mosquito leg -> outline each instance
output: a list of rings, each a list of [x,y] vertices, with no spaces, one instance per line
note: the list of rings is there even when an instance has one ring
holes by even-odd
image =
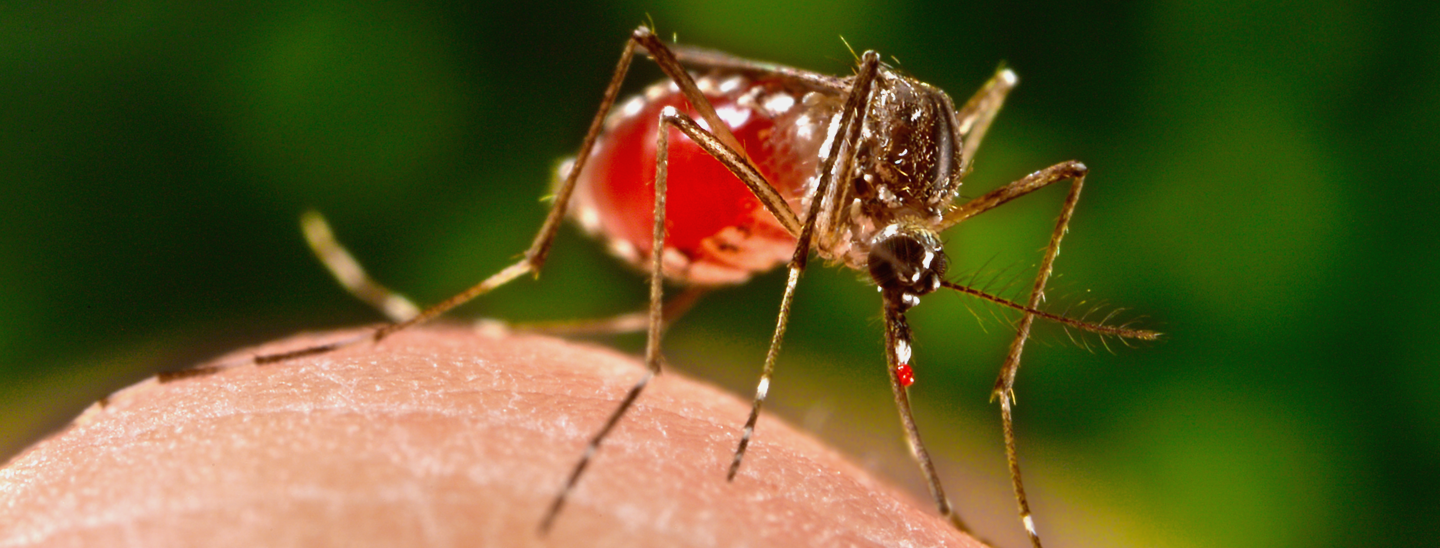
[[[1057,229],[1057,235],[1063,235],[1063,227],[1068,224],[1069,215],[1078,197],[1079,189],[1088,170],[1084,164],[1071,160],[1054,165],[1030,174],[1023,178],[991,191],[960,206],[947,213],[943,222],[938,230],[943,231],[969,218],[999,206],[1021,196],[1025,195],[1062,180],[1071,179],[1076,180],[1062,210],[1061,222]],[[1059,236],[1053,236],[1052,241],[1053,249],[1058,250]]]
[[[1013,393],[1007,393],[1000,396],[1003,429],[1007,460],[1021,520],[1034,548],[1043,548],[1031,513],[1021,477],[1017,453],[1012,412],[1012,406],[1014,402]]]
[[[719,117],[714,108],[701,92],[696,84],[672,50],[666,46],[648,27],[641,26],[632,33],[631,43],[640,45],[647,51],[652,59],[676,84],[700,116],[710,126],[716,138],[733,151],[743,156],[744,149],[727,125]]]
[[[817,219],[828,213],[820,209],[826,200],[818,199],[828,193],[833,180],[834,166],[839,154],[830,154],[824,159],[813,199],[797,239],[797,247],[790,263],[786,288],[782,298],[776,326],[757,387],[751,410],[726,478],[733,481],[752,437],[760,411],[766,398],[775,363],[787,324],[795,290],[808,259]],[[867,51],[863,55],[849,95],[843,108],[838,133],[842,138],[841,144],[831,150],[852,149],[862,125],[858,120],[864,102],[868,100],[879,66],[879,55],[872,51]],[[839,202],[831,201],[833,207]]]
[[[541,533],[548,531],[575,485],[604,440],[634,403],[654,376],[661,372],[660,342],[663,330],[663,274],[662,265],[666,230],[664,225],[668,179],[668,135],[667,120],[679,116],[671,106],[661,112],[657,143],[656,169],[654,184],[655,189],[650,274],[651,286],[645,362],[648,370],[630,390],[599,432],[590,440],[580,460],[572,471],[561,491],[552,503],[540,525]]]
[[[902,379],[902,375],[909,375],[912,347],[912,335],[903,312],[898,304],[886,299],[884,308],[887,364],[893,393],[911,454],[925,475],[930,491],[941,515],[948,519],[956,528],[967,533],[972,532],[956,512],[945,493],[933,463],[922,441],[913,416],[907,390],[909,379]]]
[[[810,240],[813,234],[813,222],[808,222],[802,227],[790,209],[758,171],[747,161],[694,121],[668,107],[661,114],[661,136],[665,137],[670,127],[678,129],[709,154],[716,158],[747,185],[767,208],[776,214],[776,218],[798,235],[797,249],[790,265],[786,290],[782,298],[781,310],[753,405],[727,478],[733,480],[752,435],[759,411],[768,391],[768,386],[788,318],[795,288],[808,256]],[[808,219],[813,219],[821,201],[814,200]],[[665,153],[664,143],[668,140],[662,139],[657,155]],[[825,175],[820,183],[821,187],[828,184],[829,177]],[[833,161],[832,157],[824,172],[828,174]],[[657,169],[657,186],[661,177]],[[860,124],[850,124],[857,129]]]
[[[753,435],[760,411],[767,396],[781,342],[787,326],[794,295],[803,267],[791,265],[788,270],[787,282],[782,298],[776,327],[765,360],[761,376],[756,388],[751,411],[744,426],[741,438],[735,451],[726,477],[729,482],[734,480]]]
[[[1068,161],[1043,169],[973,200],[948,213],[943,226],[947,227],[1053,183],[1068,179],[1073,181],[1042,261],[1023,315],[1017,327],[1017,333],[992,392],[992,399],[1001,399],[1002,425],[1005,432],[1006,451],[1021,519],[1034,546],[1039,548],[1041,544],[1035,529],[1019,468],[1011,409],[1014,403],[1013,388],[1024,345],[1027,340],[1040,303],[1044,300],[1044,290],[1053,269],[1053,265],[1080,194],[1088,168],[1079,162]]]
[[[598,450],[600,444],[639,397],[640,393],[654,377],[656,371],[647,371],[635,385],[633,385],[615,411],[610,415],[605,424],[591,439],[580,459],[572,470],[563,488],[550,505],[540,525],[540,531],[542,535],[549,531],[572,490]]]
[[[959,173],[965,174],[973,165],[974,156],[994,118],[998,113],[1006,97],[1019,81],[1013,71],[1002,67],[963,105],[955,111],[957,122],[954,129],[958,135],[958,142],[964,143],[961,155],[962,160]]]
[[[838,93],[848,92],[849,84],[842,78],[769,62],[752,60],[715,50],[693,46],[676,44],[669,47],[682,64],[689,66],[767,73],[807,83],[815,87],[831,89]]]
[[[665,223],[668,182],[668,159],[669,121],[680,116],[673,107],[666,107],[660,112],[658,125],[657,138],[656,171],[654,179],[654,205],[651,253],[649,318],[645,359],[647,366],[654,375],[660,373],[661,362],[660,343],[664,327],[663,310],[663,260],[666,232]]]
[[[776,359],[785,330],[799,277],[805,268],[814,234],[815,221],[822,213],[820,209],[825,200],[814,199],[803,226],[772,188],[745,158],[729,148],[722,140],[706,131],[692,120],[667,110],[662,116],[662,124],[677,128],[708,153],[716,158],[745,183],[767,208],[792,232],[797,232],[797,248],[790,264],[786,289],[782,299],[780,312],[750,413],[726,478],[732,481],[738,470],[753,434],[759,413],[766,398]],[[843,111],[839,133],[847,144],[855,142],[861,125],[858,121],[862,103],[867,100],[879,66],[878,54],[866,51]],[[833,153],[824,160],[816,192],[816,196],[824,196],[832,183],[833,168],[838,156]],[[700,97],[697,89],[694,94]]]
[[[311,249],[341,285],[354,296],[378,309],[394,321],[402,321],[419,314],[419,308],[404,296],[387,288],[370,278],[363,268],[334,236],[330,226],[320,213],[312,210],[304,213],[301,220],[303,232]],[[517,323],[501,322],[506,329],[528,333],[556,335],[608,335],[643,331],[648,327],[649,309],[605,318]],[[710,288],[696,286],[687,288],[663,306],[663,321],[668,325],[687,312]],[[498,320],[483,319],[477,321],[477,325]]]
[[[726,144],[714,134],[703,128],[692,119],[677,112],[668,113],[662,112],[662,124],[679,130],[707,153],[718,160],[747,186],[767,210],[790,232],[798,236],[802,231],[802,224],[785,200],[754,166],[741,154]]]
[[[417,315],[420,309],[404,296],[385,287],[371,278],[362,267],[335,237],[325,218],[318,211],[308,210],[301,217],[302,231],[311,250],[342,286],[355,297],[379,310],[393,321],[403,321]]]
[[[1011,410],[1014,403],[1013,387],[1020,363],[1021,354],[1035,317],[1035,314],[1026,313],[1022,317],[1005,363],[992,393],[992,398],[997,397],[1001,398],[1002,426],[1005,432],[1006,451],[1021,519],[1035,548],[1041,548],[1041,543],[1033,522],[1020,473]],[[1044,298],[1044,290],[1053,269],[1054,260],[1058,255],[1061,243],[1080,195],[1087,169],[1077,162],[1069,162],[1042,170],[1035,183],[1037,188],[1059,180],[1072,179],[1073,183],[1065,201],[1038,272],[1027,306],[1036,309]]]

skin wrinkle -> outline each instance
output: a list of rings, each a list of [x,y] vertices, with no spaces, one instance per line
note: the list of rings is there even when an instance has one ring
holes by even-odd
[[[761,419],[751,458],[733,483],[723,479],[746,404],[670,372],[657,378],[647,395],[602,447],[549,538],[535,534],[540,518],[586,441],[644,366],[615,352],[537,337],[485,337],[463,328],[437,327],[399,333],[382,343],[258,367],[240,367],[163,384],[149,380],[115,394],[107,407],[92,406],[74,425],[16,457],[0,471],[0,504],[16,521],[0,529],[0,548],[41,543],[246,546],[380,545],[503,546],[902,545],[972,546],[931,510],[838,457],[833,451],[767,416]],[[317,337],[280,342],[272,348],[299,348]]]

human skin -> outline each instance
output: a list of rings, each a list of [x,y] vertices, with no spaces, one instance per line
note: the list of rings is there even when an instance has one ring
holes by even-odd
[[[749,402],[671,372],[658,376],[603,445],[548,534],[539,533],[540,520],[592,436],[644,369],[636,359],[607,349],[537,336],[482,335],[468,328],[439,326],[407,330],[383,341],[263,366],[241,365],[161,383],[154,378],[125,389],[86,410],[72,425],[14,457],[0,472],[0,546],[132,545],[141,546],[981,546],[949,525],[933,509],[864,471],[821,443],[775,419],[762,415],[743,467],[732,483],[724,479]],[[246,355],[298,348],[348,336],[332,333],[294,338],[237,353],[215,363],[243,362]]]

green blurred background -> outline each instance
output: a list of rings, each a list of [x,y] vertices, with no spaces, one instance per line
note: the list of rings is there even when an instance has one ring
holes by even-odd
[[[255,2],[239,7],[167,0],[0,4],[0,442],[0,455],[12,455],[101,396],[155,372],[292,332],[375,322],[379,316],[342,293],[307,252],[296,225],[301,210],[318,207],[376,277],[423,302],[435,302],[495,271],[525,247],[544,214],[549,173],[577,146],[628,32],[651,15],[665,37],[830,73],[850,71],[850,55],[841,40],[897,58],[904,69],[963,100],[1004,61],[1022,80],[993,129],[963,192],[971,197],[1059,160],[1081,159],[1093,170],[1059,263],[1055,307],[1103,297],[1170,335],[1162,343],[1087,352],[1050,327],[1028,351],[1017,389],[1021,448],[1042,530],[1055,546],[1431,546],[1440,518],[1440,343],[1437,331],[1437,186],[1429,162],[1440,155],[1440,8],[1425,2],[1176,2],[1012,6],[1010,2],[933,3],[619,2],[528,7],[442,3]],[[881,365],[878,298],[850,272],[819,268],[805,277],[773,390],[774,411],[809,427],[918,493],[924,488],[907,458]],[[911,314],[917,334],[917,414],[961,509],[1003,546],[1023,544],[1005,479],[997,412],[986,396],[1010,336],[1001,311],[957,295],[936,294]],[[774,273],[709,299],[673,329],[666,351],[676,367],[748,395],[753,388],[784,278]],[[646,283],[567,228],[542,281],[519,283],[466,308],[464,314],[524,319],[589,317],[641,307]],[[1064,194],[1054,188],[964,224],[947,235],[956,278],[978,271],[1028,277]],[[659,76],[646,66],[632,73],[632,90]],[[641,340],[622,336],[612,344],[634,352]]]

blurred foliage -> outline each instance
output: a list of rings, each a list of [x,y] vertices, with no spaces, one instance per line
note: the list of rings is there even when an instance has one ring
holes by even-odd
[[[1080,159],[1093,168],[1058,269],[1051,307],[1084,306],[1096,298],[1128,307],[1170,336],[1163,343],[1085,352],[1053,328],[1028,350],[1018,387],[1021,447],[1042,530],[1060,545],[1283,546],[1427,545],[1440,530],[1440,338],[1436,320],[1440,190],[1424,166],[1440,152],[1440,8],[1423,3],[1243,2],[1014,5],[1010,2],[940,3],[607,2],[533,7],[426,2],[386,5],[344,0],[229,4],[131,0],[0,5],[0,417],[0,451],[12,455],[98,397],[146,375],[289,332],[379,320],[338,290],[305,249],[295,224],[303,208],[318,208],[377,277],[424,302],[434,302],[489,274],[523,249],[544,215],[549,173],[577,146],[628,31],[652,15],[662,36],[833,74],[850,71],[849,45],[881,51],[906,70],[963,100],[1003,61],[1022,79],[992,131],[964,192],[971,197],[1059,160]],[[803,422],[914,488],[920,481],[904,454],[879,356],[878,301],[853,273],[820,268],[806,275],[773,390],[777,412]],[[947,476],[980,476],[953,496],[1002,545],[1021,545],[1005,481],[997,414],[986,398],[1009,337],[1003,311],[940,293],[915,310],[919,421]],[[673,330],[666,349],[676,366],[746,394],[752,389],[784,280],[773,273],[705,302]],[[640,307],[646,285],[573,230],[565,231],[542,281],[519,283],[465,309],[470,314],[524,319],[586,317]],[[956,277],[1026,282],[1064,192],[1053,189],[968,222],[947,234]],[[659,74],[641,66],[630,81],[636,89]],[[640,340],[627,336],[614,344],[633,351]]]

